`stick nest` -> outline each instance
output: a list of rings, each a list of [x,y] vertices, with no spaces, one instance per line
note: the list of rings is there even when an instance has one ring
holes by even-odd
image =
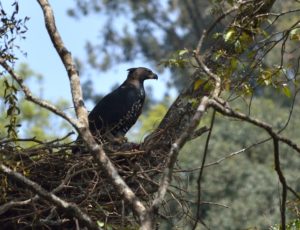
[[[46,190],[55,194],[66,201],[75,203],[94,220],[101,225],[114,229],[118,229],[122,226],[134,226],[135,218],[127,204],[121,198],[112,184],[110,180],[98,164],[96,164],[90,154],[85,154],[75,155],[71,153],[72,144],[38,144],[37,146],[26,149],[18,147],[13,147],[9,144],[0,146],[0,160],[15,170],[21,173],[28,178],[42,186]],[[4,175],[0,174],[1,191],[0,192],[0,205],[6,204],[12,201],[24,201],[24,203],[12,206],[3,213],[0,212],[0,223],[3,229],[30,229],[34,228],[45,229],[75,229],[77,222],[46,201],[41,199],[23,185],[11,180]],[[130,187],[140,199],[146,202],[151,199],[158,186],[157,179],[164,167],[166,159],[166,154],[159,154],[159,151],[144,151],[139,145],[131,143],[126,143],[118,146],[114,146],[107,144],[104,147],[109,157],[117,168],[119,173]]]

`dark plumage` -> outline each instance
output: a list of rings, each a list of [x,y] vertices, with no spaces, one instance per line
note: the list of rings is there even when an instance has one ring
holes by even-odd
[[[110,137],[123,137],[136,122],[141,113],[145,98],[144,80],[151,79],[158,79],[158,76],[149,69],[142,67],[137,68],[132,68],[128,69],[129,72],[126,80],[116,89],[101,99],[90,113],[88,117],[89,121],[90,130],[95,138],[100,136],[106,139]]]

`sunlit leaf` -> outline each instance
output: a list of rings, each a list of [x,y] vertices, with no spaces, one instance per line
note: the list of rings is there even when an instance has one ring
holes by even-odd
[[[179,54],[178,52],[179,56],[181,56],[189,52],[187,49],[182,49],[184,50],[179,50]]]
[[[252,93],[253,91],[253,90],[249,84],[243,84],[242,88],[243,86],[243,89],[242,90],[244,94],[248,95]]]
[[[282,91],[284,94],[285,95],[288,97],[291,97],[292,95],[292,93],[290,89],[287,84],[284,84],[282,88]]]
[[[102,228],[102,227],[106,226],[104,225],[106,224],[100,221],[97,221],[97,225]]]
[[[238,40],[234,43],[235,51],[238,53],[242,53],[243,51],[242,45],[240,41]]]
[[[235,30],[231,28],[231,29],[228,30],[223,36],[223,37],[226,43],[227,42],[232,41],[234,38],[236,34],[236,31]]]
[[[290,35],[290,39],[294,41],[300,41],[300,28],[296,28],[296,29],[291,30]]]
[[[203,81],[202,79],[199,79],[195,81],[194,86],[194,91],[198,90],[201,85],[202,85]]]
[[[221,37],[222,35],[222,33],[214,33],[212,37],[215,39],[217,39]]]

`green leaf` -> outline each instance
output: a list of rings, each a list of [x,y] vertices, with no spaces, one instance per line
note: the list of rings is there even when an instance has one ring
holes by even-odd
[[[255,57],[256,53],[256,51],[252,50],[254,51],[250,51],[247,55],[248,58],[251,59]]]
[[[272,69],[265,69],[267,70],[263,70],[259,79],[259,82],[262,84],[267,86],[271,84],[272,83],[272,79],[273,73]]]
[[[225,55],[225,54],[224,50],[218,50],[214,53],[213,57],[216,62],[220,57],[221,57]]]
[[[180,55],[178,56],[181,56],[189,52],[187,49],[182,49],[184,50],[179,50],[178,54]]]
[[[239,63],[237,58],[231,58],[230,63],[231,68],[232,70],[236,70],[238,66],[238,62]]]
[[[243,93],[246,95],[248,95],[252,93],[253,91],[253,90],[249,84],[243,84],[242,89]]]
[[[290,31],[290,39],[294,41],[300,41],[300,28],[296,28]]]
[[[282,91],[284,94],[285,95],[288,97],[291,97],[292,95],[291,91],[287,84],[283,84]]]
[[[236,34],[236,31],[232,28],[228,30],[223,36],[225,42],[229,42],[233,40]]]
[[[239,40],[245,45],[249,44],[252,40],[252,38],[248,33],[244,32],[241,32],[243,33],[239,36]]]
[[[214,33],[212,37],[214,38],[212,39],[217,39],[221,37],[222,35],[222,33]]]
[[[97,225],[102,228],[105,226],[105,223],[101,222],[102,221],[97,220]]]
[[[199,79],[195,81],[194,86],[194,91],[198,90],[200,86],[201,86],[204,81],[205,80]]]
[[[237,53],[242,53],[243,52],[243,48],[241,43],[238,39],[234,44],[235,50]]]

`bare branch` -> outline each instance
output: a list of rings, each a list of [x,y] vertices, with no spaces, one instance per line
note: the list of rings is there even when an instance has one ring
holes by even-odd
[[[296,100],[297,95],[300,91],[300,89],[297,89],[295,93],[294,94],[291,105],[289,112],[289,114],[288,118],[286,122],[283,126],[278,132],[279,133],[280,133],[284,130],[285,130],[289,123],[291,119],[293,113],[294,107]]]
[[[21,206],[26,205],[32,202],[32,198],[30,199],[19,201],[10,201],[0,206],[0,215],[1,215],[11,209],[11,208]]]
[[[197,138],[206,132],[207,132],[209,131],[209,127],[208,129],[205,125],[204,127],[202,127],[194,131],[190,137],[189,140],[192,140]]]
[[[248,146],[244,148],[237,151],[231,153],[217,160],[217,161],[206,164],[204,167],[210,167],[215,165],[219,165],[222,162],[237,155],[245,152],[254,147],[264,143],[271,140],[273,138],[269,138],[262,140]],[[197,169],[192,169],[194,170],[198,170],[201,168],[195,168]]]
[[[39,140],[35,137],[29,138],[13,138],[5,139],[0,141],[0,144],[3,144],[13,142],[34,142],[40,144],[48,145],[53,144],[53,143],[62,141],[66,139],[70,136],[74,134],[73,130],[63,137],[61,138],[57,138],[48,142],[46,142]]]
[[[0,64],[11,76],[19,85],[24,93],[27,100],[32,102],[48,110],[61,117],[67,121],[75,128],[77,128],[77,121],[73,119],[66,114],[50,103],[46,101],[41,99],[34,96],[33,95],[29,88],[23,83],[23,79],[15,73],[13,69],[9,66],[3,58],[0,58]]]
[[[286,144],[295,150],[299,153],[300,153],[300,146],[299,146],[291,140],[280,135],[272,128],[272,126],[266,123],[259,120],[246,115],[240,112],[238,112],[232,109],[227,105],[223,105],[216,100],[212,98],[209,102],[210,106],[211,106],[217,110],[217,111],[226,116],[238,118],[238,119],[246,121],[258,127],[262,128],[267,131],[270,135],[270,136],[274,137],[278,140]]]
[[[193,227],[193,230],[196,229],[197,225],[198,225],[198,221],[206,227],[206,226],[202,220],[198,218],[200,218],[200,213],[201,195],[201,187],[202,177],[205,165],[206,159],[206,157],[208,153],[208,148],[211,135],[215,119],[215,117],[216,111],[213,111],[208,135],[206,141],[203,155],[202,160],[201,166],[198,177],[197,182],[197,201],[199,205],[197,205],[196,220]]]
[[[286,228],[286,208],[287,190],[287,185],[286,180],[281,169],[280,163],[279,148],[279,144],[277,139],[275,138],[277,137],[273,137],[274,151],[274,157],[275,169],[278,175],[279,180],[282,186],[281,203],[280,211],[281,213],[281,226],[282,230],[285,230]]]
[[[275,132],[272,127],[268,124],[257,119],[252,118],[240,112],[235,111],[231,109],[228,105],[223,105],[219,103],[215,100],[210,100],[209,104],[219,112],[226,116],[234,117],[243,120],[263,129],[267,131],[273,140],[274,150],[274,157],[275,169],[278,175],[279,180],[282,186],[281,203],[280,209],[281,213],[281,223],[282,229],[286,229],[286,218],[285,216],[286,208],[287,190],[291,191],[297,198],[298,196],[293,189],[288,186],[280,165],[279,146],[279,141],[283,142],[295,150],[300,154],[300,149],[298,145],[291,140],[286,138],[279,135],[279,132]]]
[[[67,72],[69,77],[73,102],[75,108],[76,114],[79,120],[79,128],[88,127],[88,122],[87,117],[88,113],[84,105],[80,83],[80,79],[78,75],[78,71],[77,70],[71,54],[65,46],[61,37],[56,27],[55,21],[52,9],[48,1],[49,0],[37,0],[41,7],[43,11],[45,23],[47,30],[53,44],[63,63]]]
[[[67,202],[58,197],[52,193],[49,192],[44,189],[38,184],[30,180],[19,173],[13,171],[9,168],[2,164],[0,164],[0,170],[5,174],[14,180],[22,183],[23,184],[32,191],[37,194],[41,197],[46,200],[65,211],[65,213],[72,217],[73,216],[74,216],[86,226],[90,229],[94,229],[96,230],[100,228],[90,219],[90,217],[80,210],[80,209],[76,204]],[[26,202],[30,202],[28,201],[23,201]]]

